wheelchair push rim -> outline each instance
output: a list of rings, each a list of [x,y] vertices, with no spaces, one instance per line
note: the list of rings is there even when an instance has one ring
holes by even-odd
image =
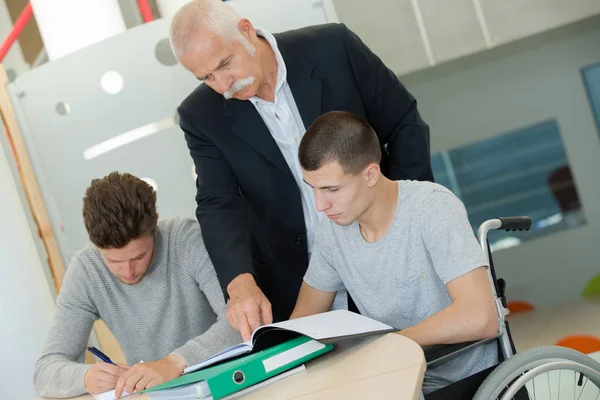
[[[495,369],[485,380],[479,388],[474,398],[478,400],[505,399],[520,398],[522,388],[527,391],[528,399],[565,399],[564,394],[568,394],[566,398],[577,400],[587,400],[591,396],[581,397],[582,394],[592,392],[591,400],[600,399],[600,363],[583,353],[563,347],[555,346],[544,346],[524,351],[508,358]],[[542,378],[545,373],[547,379]]]
[[[596,399],[600,398],[600,372],[597,371],[587,366],[574,361],[558,360],[554,361],[544,360],[546,362],[531,369],[525,372],[513,383],[512,383],[507,391],[501,398],[501,400],[510,400],[524,387],[535,378],[553,371],[566,371],[581,374],[587,379],[584,383],[579,396],[573,393],[573,399],[579,399],[585,388],[589,380],[594,384],[598,390],[598,394]],[[560,400],[560,374],[559,372],[558,399]],[[503,391],[503,387],[499,387],[499,392]],[[535,390],[534,392],[534,400],[535,398]],[[550,378],[548,377],[548,383]],[[550,398],[553,398],[550,394]]]

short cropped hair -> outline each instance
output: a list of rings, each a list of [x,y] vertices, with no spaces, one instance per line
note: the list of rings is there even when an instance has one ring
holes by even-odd
[[[370,163],[380,164],[382,155],[379,140],[370,124],[351,113],[342,111],[333,111],[320,115],[307,130],[299,146],[299,159],[301,167],[307,171],[315,171],[330,162],[338,162],[345,173],[355,175],[359,173]]]
[[[113,172],[101,179],[94,179],[86,191],[83,201],[83,220],[91,242],[101,249],[120,248],[125,246],[132,240],[137,239],[145,235],[153,234],[157,226],[158,216],[156,208],[156,193],[152,186],[140,179],[128,173]]]

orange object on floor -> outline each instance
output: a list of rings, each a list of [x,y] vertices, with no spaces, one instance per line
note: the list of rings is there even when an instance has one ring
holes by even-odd
[[[567,347],[581,352],[587,354],[594,353],[600,351],[600,339],[596,337],[583,335],[572,335],[561,339],[555,344],[558,346]]]
[[[508,315],[520,313],[533,310],[536,308],[531,304],[527,302],[523,301],[511,301],[507,303],[507,307],[511,313]]]

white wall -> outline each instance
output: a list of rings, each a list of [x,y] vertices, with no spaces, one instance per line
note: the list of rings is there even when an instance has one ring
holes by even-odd
[[[109,0],[85,2],[78,0],[31,0],[33,11],[49,60],[52,61],[126,31],[126,26],[118,0]]]
[[[23,205],[20,190],[16,185],[10,160],[5,156],[10,153],[5,140],[0,140],[0,262],[1,269],[0,282],[0,372],[1,379],[0,390],[0,399],[32,399],[37,397],[33,384],[34,365],[41,352],[47,330],[55,309],[54,299],[46,272],[48,267],[42,263],[34,236],[31,229],[30,220]],[[0,123],[0,134],[4,135],[4,128]]]
[[[273,33],[300,28],[306,26],[338,21],[334,5],[332,0],[324,0],[317,2],[313,0],[242,0],[228,0],[228,4],[238,12],[241,16],[249,19],[255,27],[266,29]],[[179,8],[186,4],[190,0],[155,0],[162,18],[172,18]]]
[[[589,279],[600,273],[600,137],[595,125],[580,74],[580,67],[600,61],[600,18],[596,17],[565,28],[410,75],[401,78],[418,100],[423,117],[431,126],[432,152],[453,148],[550,118],[557,118],[563,141],[587,219],[587,226],[530,241],[517,247],[497,252],[494,257],[500,275],[508,281],[508,299],[530,300],[535,306],[545,306],[577,299]]]

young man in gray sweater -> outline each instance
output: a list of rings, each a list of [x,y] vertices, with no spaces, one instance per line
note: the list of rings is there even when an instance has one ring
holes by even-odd
[[[346,288],[362,314],[397,328],[400,335],[407,336],[421,345],[461,343],[492,337],[498,332],[497,312],[486,270],[488,262],[474,235],[462,202],[444,187],[435,183],[387,179],[380,171],[381,150],[375,133],[369,124],[346,112],[331,112],[319,117],[307,131],[299,146],[299,158],[306,182],[314,189],[317,209],[328,217],[323,219],[316,236],[315,249],[302,285],[292,319],[328,311],[337,291]],[[426,372],[423,390],[426,394],[491,366],[497,362],[498,352],[496,343],[491,341]]]
[[[57,301],[56,315],[48,333],[44,350],[36,365],[34,379],[37,390],[44,397],[64,398],[89,393],[96,394],[114,389],[118,397],[124,390],[131,392],[153,386],[181,375],[185,367],[196,363],[229,346],[241,342],[241,335],[231,328],[226,318],[226,305],[213,265],[203,245],[199,224],[193,219],[175,218],[158,221],[155,190],[145,182],[129,174],[113,173],[103,178],[93,180],[83,200],[83,220],[91,242],[74,256],[67,270]],[[100,361],[92,365],[82,363],[93,322],[102,318],[118,341],[129,365],[119,366]]]

